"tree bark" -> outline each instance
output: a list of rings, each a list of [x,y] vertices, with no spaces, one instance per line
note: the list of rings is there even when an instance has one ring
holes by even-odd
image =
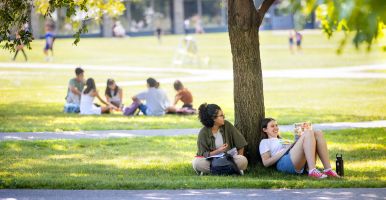
[[[229,35],[233,59],[234,93],[235,125],[245,137],[248,143],[246,150],[246,155],[251,165],[256,164],[259,159],[258,150],[258,143],[260,139],[260,120],[265,117],[264,99],[263,90],[263,82],[261,64],[259,42],[259,28],[262,19],[261,14],[264,16],[265,12],[261,13],[256,9],[252,0],[228,0],[228,21]]]

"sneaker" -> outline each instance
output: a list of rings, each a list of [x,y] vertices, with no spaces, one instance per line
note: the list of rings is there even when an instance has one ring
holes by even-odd
[[[317,178],[315,179],[320,179],[327,178],[327,175],[326,175],[322,173],[318,170],[317,169],[313,169],[313,171],[312,169],[308,175],[310,177]]]
[[[326,170],[323,172],[323,173],[329,177],[340,178],[340,177],[334,170],[330,169]]]

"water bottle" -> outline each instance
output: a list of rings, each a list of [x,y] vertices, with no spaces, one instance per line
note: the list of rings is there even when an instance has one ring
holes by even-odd
[[[343,177],[344,175],[344,165],[343,158],[342,154],[338,155],[340,154],[336,154],[336,171],[339,176]]]

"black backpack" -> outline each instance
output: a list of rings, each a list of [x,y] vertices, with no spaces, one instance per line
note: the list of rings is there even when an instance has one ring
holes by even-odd
[[[213,158],[210,159],[211,163],[210,166],[210,170],[211,174],[216,175],[234,175],[232,174],[241,175],[240,172],[240,171],[234,161],[233,156],[229,155],[230,154],[225,154],[223,157]]]

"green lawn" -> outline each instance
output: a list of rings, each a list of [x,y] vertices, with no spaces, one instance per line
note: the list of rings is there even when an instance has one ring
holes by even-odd
[[[161,46],[158,42],[155,37],[115,38],[82,38],[77,47],[72,44],[73,39],[59,39],[55,40],[55,58],[53,63],[64,63],[77,65],[92,64],[111,66],[116,65],[148,67],[172,67],[171,61],[183,37],[180,35],[169,35],[164,37]],[[315,31],[304,34],[303,49],[301,54],[291,54],[288,49],[288,32],[279,32],[262,31],[260,35],[262,64],[264,69],[320,68],[385,63],[386,59],[385,53],[380,47],[386,45],[386,37],[382,38],[375,44],[371,52],[366,52],[363,47],[359,52],[350,44],[347,45],[343,55],[337,55],[336,52],[340,39],[342,35],[338,34],[329,41],[321,32]],[[217,33],[215,34],[207,34],[195,36],[197,42],[199,53],[202,57],[208,56],[210,60],[209,66],[188,66],[190,67],[221,68],[232,69],[232,60],[228,33]],[[42,50],[44,46],[44,40],[35,40],[32,44],[32,51],[27,52],[30,62],[44,62],[44,56]],[[9,61],[14,55],[4,50],[0,49],[0,62]],[[22,55],[18,55],[18,62],[24,62]]]
[[[386,127],[376,129],[363,129],[332,131],[326,133],[329,149],[331,163],[335,167],[335,153],[343,153],[346,175],[344,179],[313,180],[305,176],[286,175],[279,173],[272,169],[266,169],[260,166],[248,170],[245,176],[237,177],[196,176],[191,167],[191,162],[196,150],[196,135],[169,137],[143,137],[119,139],[95,140],[57,140],[35,141],[9,141],[0,143],[0,188],[38,188],[71,189],[166,189],[199,188],[203,189],[214,188],[320,188],[355,187],[386,187],[386,136]],[[292,138],[291,133],[285,133],[283,137]],[[317,167],[323,167],[319,162]]]
[[[310,81],[309,79],[266,79],[264,83],[265,91],[266,115],[277,118],[283,124],[289,124],[300,121],[308,120],[314,123],[323,122],[354,121],[379,120],[386,119],[386,93],[381,89],[386,84],[386,80],[380,79],[359,80],[341,79],[318,79]],[[27,90],[2,90],[7,95],[1,96],[0,113],[0,132],[7,132],[81,130],[137,129],[172,128],[184,128],[201,127],[196,116],[176,116],[170,115],[163,117],[126,117],[118,113],[112,115],[92,116],[80,116],[76,114],[62,114],[63,105],[62,100],[65,94],[64,88],[60,89],[53,88],[41,90],[32,88]],[[230,81],[222,82],[208,82],[187,84],[194,94],[196,108],[200,102],[216,102],[223,108],[228,119],[233,122],[233,87]],[[143,87],[124,87],[126,102],[130,96],[140,91]],[[163,86],[168,92],[169,96],[173,96],[174,92],[170,84]],[[37,101],[36,97],[40,98],[41,102]],[[208,83],[212,87],[205,87]]]
[[[29,131],[95,130],[116,129],[191,128],[200,126],[196,116],[134,117],[124,117],[118,113],[100,116],[83,116],[62,113],[68,80],[73,77],[73,69],[37,69],[0,67],[0,132]],[[379,120],[386,120],[386,94],[384,90],[386,79],[295,79],[265,78],[264,85],[266,115],[277,118],[283,125],[306,120],[314,123],[325,122]],[[145,89],[145,79],[150,76],[157,78],[170,78],[175,79],[190,75],[182,72],[134,72],[109,68],[109,66],[137,66],[145,68],[158,67],[171,67],[171,60],[182,36],[174,35],[165,37],[161,46],[154,37],[145,37],[119,39],[111,38],[83,38],[78,46],[72,46],[72,39],[58,39],[55,43],[55,59],[53,63],[60,64],[67,63],[76,66],[84,64],[106,65],[104,70],[86,70],[85,76],[94,78],[98,84],[99,91],[103,94],[106,78],[114,78],[119,83],[143,80],[143,86],[124,86],[124,101],[126,105],[130,104],[130,97]],[[345,66],[386,63],[386,53],[381,51],[379,47],[386,43],[385,38],[375,45],[372,52],[358,52],[348,45],[343,55],[335,55],[337,37],[329,41],[321,33],[313,32],[305,35],[303,53],[292,55],[288,50],[286,33],[270,32],[261,32],[261,51],[264,70],[283,69],[344,67]],[[233,81],[208,81],[184,83],[194,94],[194,106],[197,107],[204,102],[219,104],[225,112],[228,119],[233,122]],[[191,68],[231,69],[231,55],[227,33],[197,35],[200,54],[211,58],[210,66],[180,66]],[[33,44],[33,50],[28,52],[31,62],[43,62],[42,48],[43,40],[35,40]],[[161,83],[161,87],[166,90],[171,100],[175,93],[171,84]],[[1,49],[0,62],[9,62],[11,54]],[[23,62],[20,56],[18,62]]]

